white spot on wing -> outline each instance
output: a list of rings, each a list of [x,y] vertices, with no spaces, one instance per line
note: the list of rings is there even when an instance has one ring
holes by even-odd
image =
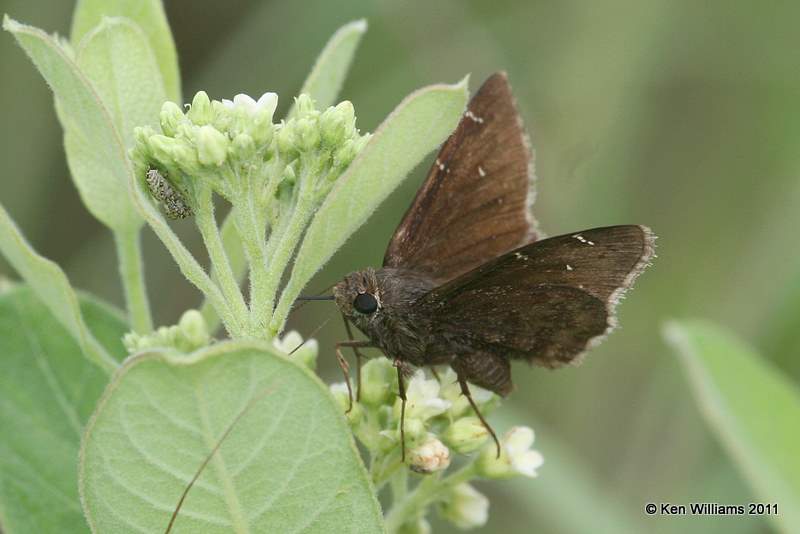
[[[465,112],[465,116],[469,118],[473,121],[481,125],[484,121],[484,119],[475,115],[470,109]]]
[[[444,171],[445,169],[445,165],[437,158],[435,162],[436,166],[440,169],[438,170]]]
[[[486,175],[486,171],[480,166],[478,166],[478,172],[480,177],[485,177]]]
[[[571,236],[579,241],[579,242],[590,245],[590,246],[594,246],[596,244],[592,241],[588,240],[580,234],[575,234]]]
[[[568,271],[572,271],[573,269],[573,267],[568,264],[566,264],[566,270]]]

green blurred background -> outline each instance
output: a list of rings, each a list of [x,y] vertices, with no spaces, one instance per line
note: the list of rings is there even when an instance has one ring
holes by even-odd
[[[493,70],[507,69],[536,150],[538,197],[534,212],[549,235],[626,222],[648,224],[659,234],[658,258],[620,308],[621,328],[579,367],[554,372],[515,368],[516,391],[499,415],[506,422],[532,425],[547,461],[538,479],[477,485],[492,498],[487,532],[763,532],[771,527],[759,518],[670,518],[645,516],[646,502],[741,504],[758,500],[702,421],[677,358],[663,343],[660,328],[669,317],[703,316],[722,323],[749,341],[796,381],[800,375],[800,258],[795,231],[800,223],[800,113],[800,2],[757,5],[749,1],[518,1],[290,2],[166,0],[180,56],[185,96],[203,88],[214,98],[277,91],[284,111],[329,35],[344,22],[366,16],[370,25],[340,98],[354,101],[361,129],[372,130],[410,90],[433,82],[454,81],[471,72],[473,88]],[[0,198],[37,249],[63,266],[76,286],[122,305],[112,238],[82,207],[67,171],[50,92],[8,34],[0,39],[0,158],[3,168]],[[380,263],[386,243],[423,177],[422,165],[318,276],[309,290],[320,291],[351,270]],[[150,294],[158,323],[174,323],[181,310],[198,304],[199,296],[180,276],[161,244],[146,230],[145,247]],[[2,0],[0,10],[21,21],[67,34],[73,2]],[[345,334],[330,305],[306,306],[291,322],[306,335],[329,315],[335,317],[320,334],[323,374],[336,378],[331,345]],[[182,235],[200,251],[190,224],[181,224]],[[450,531],[447,525],[434,521],[436,531]]]

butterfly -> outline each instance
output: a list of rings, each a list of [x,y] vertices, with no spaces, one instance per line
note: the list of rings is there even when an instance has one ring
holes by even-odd
[[[353,348],[360,366],[362,348],[378,348],[396,364],[401,405],[400,434],[405,458],[404,423],[406,397],[404,381],[413,368],[449,365],[455,371],[462,392],[495,441],[500,456],[500,442],[471,397],[469,383],[506,397],[513,389],[510,361],[521,360],[551,369],[578,362],[586,351],[598,344],[616,326],[615,305],[654,256],[654,234],[645,226],[627,225],[596,228],[550,238],[542,236],[531,213],[534,174],[531,149],[505,73],[491,75],[473,97],[455,130],[443,145],[424,182],[389,243],[381,269],[367,268],[349,274],[333,287],[332,298],[343,315],[350,340],[336,344],[336,355],[348,378],[343,348]],[[353,340],[350,323],[366,335],[367,340]]]

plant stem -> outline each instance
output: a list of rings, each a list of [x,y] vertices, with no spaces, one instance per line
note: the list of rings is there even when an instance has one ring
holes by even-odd
[[[196,222],[208,251],[209,257],[224,297],[235,316],[241,320],[248,316],[248,310],[237,281],[229,262],[215,218],[211,190],[207,188],[198,193],[199,204],[196,215]]]
[[[310,177],[304,177],[300,179],[301,189],[298,195],[296,204],[288,224],[279,235],[269,237],[272,245],[273,239],[277,239],[273,255],[268,258],[269,264],[267,275],[265,293],[266,297],[263,301],[255,302],[254,315],[261,325],[266,328],[268,323],[273,322],[271,313],[275,304],[278,287],[288,264],[313,213],[314,194],[313,196],[313,186],[305,184],[310,181]],[[270,334],[274,336],[278,333],[271,330]],[[284,318],[280,318],[282,324]]]
[[[127,310],[132,330],[139,334],[147,334],[153,330],[152,318],[145,284],[140,237],[140,229],[129,231],[117,231],[113,232],[118,257],[119,269],[125,296]]]
[[[234,275],[238,281],[243,279],[247,266],[240,242],[241,240],[234,223],[235,219],[235,207],[233,207],[231,213],[228,214],[220,230],[220,235],[228,257]],[[200,311],[204,318],[210,332],[214,332],[218,327],[220,323],[220,317],[208,297],[204,301]],[[212,273],[212,279],[217,280],[216,273]]]
[[[439,499],[445,498],[452,488],[471,479],[475,475],[474,460],[462,469],[445,478],[441,479],[434,475],[427,475],[412,492],[408,493],[402,500],[395,501],[385,520],[386,529],[389,534],[394,534],[409,520],[419,516],[429,504]]]

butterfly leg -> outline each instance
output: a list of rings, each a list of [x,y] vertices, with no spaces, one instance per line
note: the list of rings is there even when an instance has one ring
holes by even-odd
[[[441,380],[439,375],[434,366],[430,366],[430,370],[432,374],[439,384],[441,384]]]
[[[356,359],[357,372],[356,377],[356,401],[360,401],[361,384],[362,380],[361,374],[362,360],[363,356],[356,346],[354,346],[353,349]],[[349,322],[343,313],[342,316],[345,326],[349,341],[353,341],[354,339],[351,328]]]
[[[407,401],[404,376],[404,364],[399,360],[395,360],[393,365],[397,368],[398,386],[398,395],[401,400],[400,436],[401,444],[401,461],[405,463],[405,444],[404,425],[406,402]]]
[[[475,413],[483,425],[491,435],[496,445],[497,457],[499,459],[501,452],[501,448],[499,440],[494,430],[485,419],[473,399],[469,390],[467,381],[463,377],[463,375],[458,375],[458,379],[461,389],[462,394],[466,397]]]
[[[335,346],[335,351],[338,363],[343,373],[348,391],[349,405],[345,413],[349,413],[352,409],[353,405],[353,400],[352,387],[350,382],[349,365],[343,355],[342,351],[342,347],[349,347],[353,348],[360,347],[365,348],[371,346],[370,342],[366,341],[352,341],[338,342]]]
[[[495,442],[497,450],[497,457],[500,458],[501,448],[500,443],[496,434],[480,412],[470,393],[468,383],[471,382],[476,385],[490,390],[502,396],[508,395],[513,388],[510,371],[510,365],[507,359],[495,354],[486,352],[469,354],[459,356],[452,361],[451,365],[457,375],[462,394],[466,397],[474,411]]]

